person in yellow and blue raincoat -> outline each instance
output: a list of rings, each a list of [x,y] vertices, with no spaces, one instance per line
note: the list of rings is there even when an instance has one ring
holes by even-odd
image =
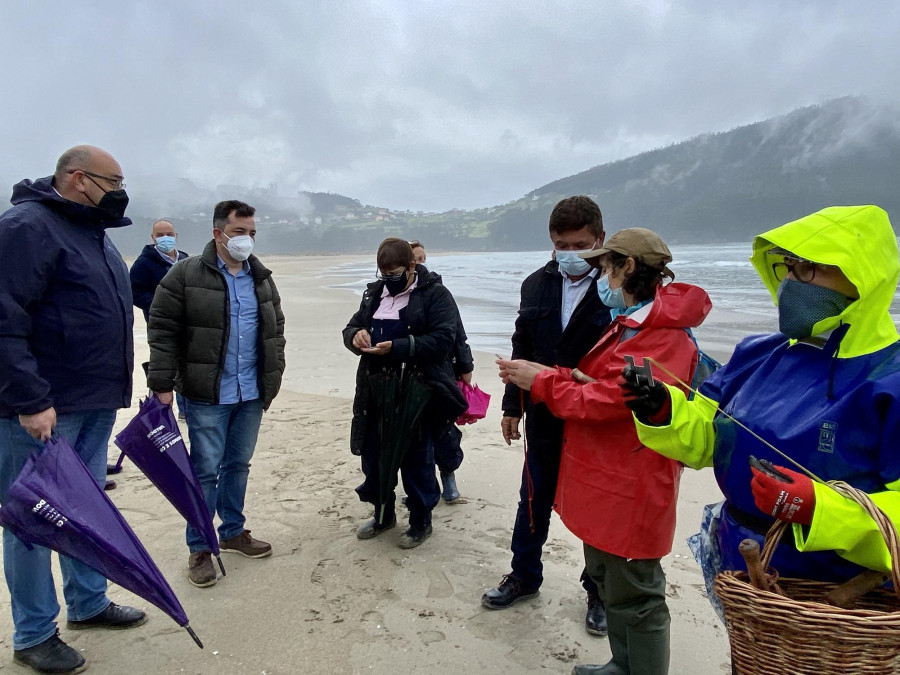
[[[830,207],[762,234],[754,240],[751,261],[778,306],[780,333],[747,337],[737,347],[730,361],[705,381],[692,401],[680,389],[659,383],[639,383],[626,371],[624,384],[641,443],[694,469],[712,466],[726,501],[713,526],[725,569],[745,569],[737,545],[748,536],[760,541],[776,517],[792,523],[793,537],[784,537],[770,563],[782,576],[841,582],[867,569],[890,571],[890,557],[875,522],[855,503],[798,471],[783,467],[791,464],[717,410],[718,406],[821,479],[840,479],[864,491],[897,524],[900,519],[900,337],[889,312],[900,272],[897,241],[886,212],[876,206]],[[749,456],[772,461],[787,481],[750,468]]]

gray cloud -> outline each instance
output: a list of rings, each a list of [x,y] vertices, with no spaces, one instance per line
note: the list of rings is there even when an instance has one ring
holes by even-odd
[[[0,185],[48,174],[61,149],[84,141],[113,151],[129,175],[183,177],[207,189],[220,184],[271,185],[290,196],[300,189],[339,192],[371,204],[415,210],[470,208],[508,202],[543,184],[584,169],[709,131],[720,131],[844,95],[861,94],[892,100],[900,98],[897,35],[900,24],[900,6],[887,2],[849,4],[831,0],[784,3],[709,2],[653,2],[391,1],[324,0],[305,2],[169,1],[120,3],[98,0],[76,6],[10,2],[0,23],[0,55],[8,73],[0,116],[4,140]],[[142,189],[133,179],[129,191]]]

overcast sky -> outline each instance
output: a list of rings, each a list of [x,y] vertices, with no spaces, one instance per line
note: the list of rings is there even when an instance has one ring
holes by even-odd
[[[136,2],[128,0],[57,3],[5,0],[0,7],[0,54],[6,75],[0,102],[0,184],[3,190],[22,178],[48,175],[61,151],[75,143],[94,143],[112,152],[122,164],[132,194],[157,175],[185,177],[206,188],[226,183],[260,186],[276,183],[284,195],[303,190],[337,192],[370,204],[417,211],[474,208],[506,203],[552,180],[708,131],[722,131],[844,95],[863,94],[891,101],[900,100],[900,3],[816,0],[781,2],[712,1],[696,2],[532,2],[528,0],[333,0]]]

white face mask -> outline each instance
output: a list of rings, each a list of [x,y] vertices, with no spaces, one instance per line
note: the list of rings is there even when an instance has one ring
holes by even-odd
[[[246,261],[252,253],[254,248],[254,239],[249,235],[242,235],[230,237],[223,232],[222,235],[228,239],[226,247],[230,255],[237,261]]]

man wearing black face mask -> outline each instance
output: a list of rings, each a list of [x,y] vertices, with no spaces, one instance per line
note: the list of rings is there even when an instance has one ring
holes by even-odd
[[[8,253],[0,271],[0,503],[5,503],[8,490],[29,457],[55,430],[69,441],[100,486],[105,482],[107,446],[118,408],[130,407],[133,358],[131,293],[127,267],[106,233],[107,228],[131,225],[123,215],[127,201],[121,167],[110,154],[93,146],[78,146],[62,153],[53,176],[19,183],[13,189],[13,207],[0,216],[0,250]],[[29,548],[7,530],[3,532],[4,565],[15,626],[13,640],[14,660],[42,672],[69,672],[82,667],[85,659],[59,639],[55,619],[60,609],[53,590],[50,550],[39,547]],[[111,603],[106,594],[106,579],[93,569],[70,559],[61,560],[69,628],[130,628],[146,622],[145,612]]]

